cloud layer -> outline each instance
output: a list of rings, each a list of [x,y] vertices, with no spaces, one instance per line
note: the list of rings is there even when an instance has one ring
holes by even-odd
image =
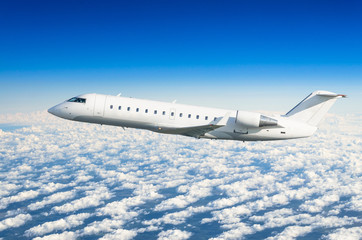
[[[361,235],[362,189],[361,175],[362,133],[362,116],[355,115],[343,116],[330,115],[315,136],[305,139],[274,142],[248,142],[198,140],[181,136],[163,135],[146,131],[88,124],[67,121],[55,118],[43,112],[29,114],[1,115],[0,121],[18,125],[17,129],[0,131],[0,234],[3,239],[14,239],[16,235],[26,239],[85,239],[90,236],[103,239],[197,239],[201,238],[216,239],[238,239],[250,237],[272,239],[289,239],[312,236],[322,239],[357,239]]]

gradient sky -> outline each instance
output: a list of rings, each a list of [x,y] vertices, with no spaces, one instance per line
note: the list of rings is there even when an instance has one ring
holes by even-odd
[[[10,1],[0,1],[0,113],[28,112],[46,109],[70,97],[83,93],[93,92],[116,95],[120,92],[127,96],[169,101],[176,99],[181,103],[248,110],[271,110],[286,112],[312,91],[320,89],[348,94],[349,98],[337,103],[331,112],[342,113],[362,113],[362,3],[357,1],[155,1]]]

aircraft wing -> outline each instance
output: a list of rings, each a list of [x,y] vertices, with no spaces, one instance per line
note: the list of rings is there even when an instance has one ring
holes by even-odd
[[[229,117],[230,113],[227,113],[224,117],[219,120],[216,124],[212,124],[204,125],[189,127],[178,128],[166,131],[169,133],[176,134],[178,134],[192,137],[199,138],[208,132],[212,131],[218,128],[225,126]]]
[[[223,126],[209,124],[211,125],[204,125],[200,126],[192,127],[179,128],[166,131],[169,133],[176,134],[177,134],[199,138],[205,134],[206,133],[214,130]]]

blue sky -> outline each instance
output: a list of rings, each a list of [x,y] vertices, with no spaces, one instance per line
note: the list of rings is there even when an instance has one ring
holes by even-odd
[[[169,101],[176,99],[182,103],[249,110],[273,110],[285,112],[313,90],[322,89],[346,94],[350,97],[334,107],[331,112],[344,113],[361,113],[360,106],[362,99],[362,29],[361,2],[355,1],[171,1],[1,1],[0,6],[0,113],[28,112],[45,109],[75,95],[88,92],[115,94]]]

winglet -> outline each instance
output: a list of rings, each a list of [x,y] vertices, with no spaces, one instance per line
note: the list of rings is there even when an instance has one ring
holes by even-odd
[[[231,113],[229,112],[227,112],[223,118],[214,125],[219,126],[224,126],[226,125]]]

